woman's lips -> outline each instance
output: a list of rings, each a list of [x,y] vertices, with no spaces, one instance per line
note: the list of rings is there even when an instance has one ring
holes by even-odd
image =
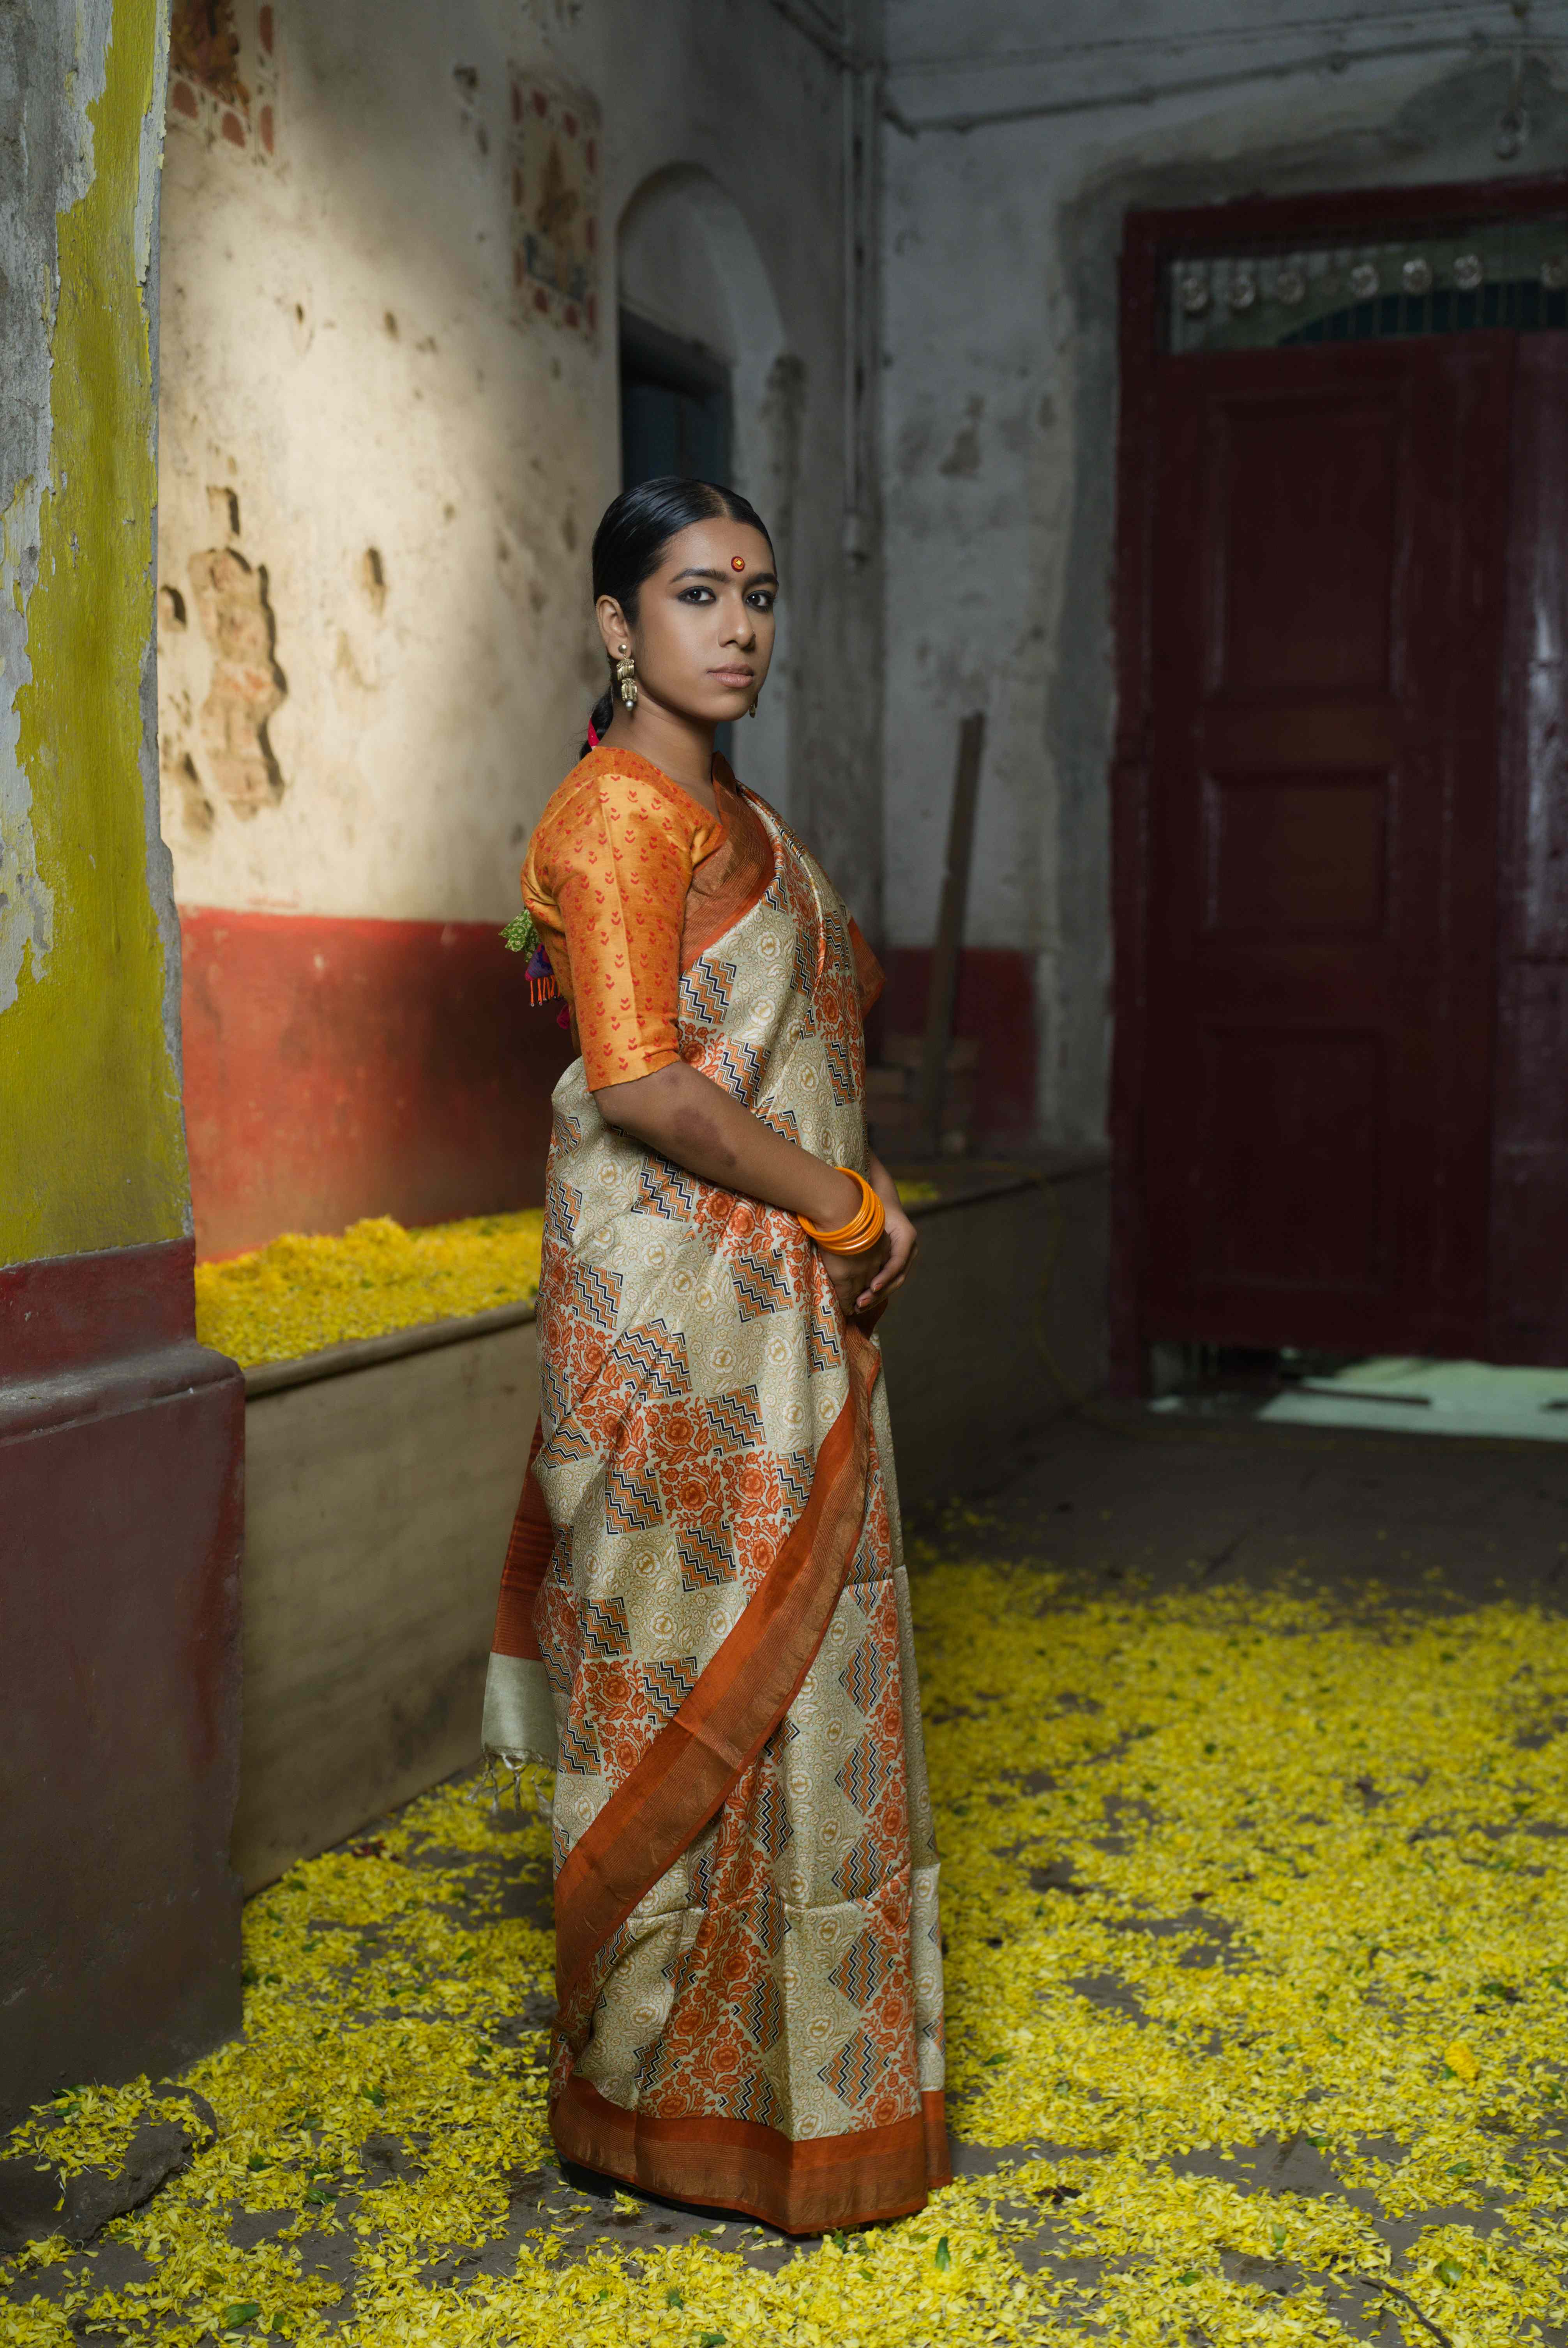
[[[754,681],[754,671],[737,667],[718,668],[710,672],[720,684],[741,688],[750,685]]]

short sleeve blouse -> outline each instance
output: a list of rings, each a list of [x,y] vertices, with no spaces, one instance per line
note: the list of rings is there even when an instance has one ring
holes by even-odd
[[[771,873],[772,849],[757,818],[743,798],[735,802],[733,839],[723,815],[709,812],[652,764],[620,747],[600,747],[581,760],[550,800],[533,836],[522,873],[522,891],[572,1014],[589,1088],[595,1091],[652,1073],[680,1057],[677,1019],[682,970],[761,893]],[[881,991],[882,973],[853,921],[849,934],[865,1012]],[[714,886],[692,891],[693,874],[723,847],[729,851],[712,866]],[[721,760],[716,778],[733,794],[734,782]]]
[[[676,1022],[683,919],[693,871],[724,841],[725,827],[651,764],[625,750],[600,747],[581,760],[552,798],[533,836],[522,874],[522,894],[539,931],[559,987],[574,1013],[589,1086],[595,1090],[648,1075],[679,1058]]]

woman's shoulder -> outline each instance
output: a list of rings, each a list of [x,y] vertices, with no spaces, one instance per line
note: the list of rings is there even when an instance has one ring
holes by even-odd
[[[617,833],[655,829],[690,852],[704,827],[703,813],[653,764],[619,746],[601,745],[590,749],[564,778],[544,809],[530,843],[529,860],[537,869],[589,833],[601,837],[606,826]]]

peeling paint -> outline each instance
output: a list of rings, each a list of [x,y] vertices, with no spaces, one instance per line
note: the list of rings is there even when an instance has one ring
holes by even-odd
[[[20,974],[30,955],[33,976],[42,977],[53,940],[53,894],[38,875],[28,781],[16,762],[17,718],[13,698],[0,711],[0,1014],[15,1003]],[[0,546],[0,642],[5,645],[6,675],[26,675],[26,611],[36,568],[39,485],[30,477],[18,484],[3,520],[3,542]]]
[[[158,833],[152,706],[153,352],[148,304],[156,285],[157,184],[165,65],[159,0],[61,0],[28,12],[8,35],[5,139],[25,160],[21,200],[5,227],[0,266],[9,296],[0,329],[9,390],[0,454],[5,519],[0,630],[6,670],[0,723],[0,1094],[5,1098],[7,1182],[0,1185],[0,1262],[175,1238],[188,1227],[186,1172],[172,1001],[168,860]]]

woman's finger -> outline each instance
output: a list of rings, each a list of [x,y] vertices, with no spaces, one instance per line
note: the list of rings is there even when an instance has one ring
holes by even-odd
[[[887,1259],[870,1285],[873,1292],[880,1292],[896,1281],[901,1282],[907,1275],[917,1251],[918,1240],[912,1232],[907,1245],[894,1245]]]

